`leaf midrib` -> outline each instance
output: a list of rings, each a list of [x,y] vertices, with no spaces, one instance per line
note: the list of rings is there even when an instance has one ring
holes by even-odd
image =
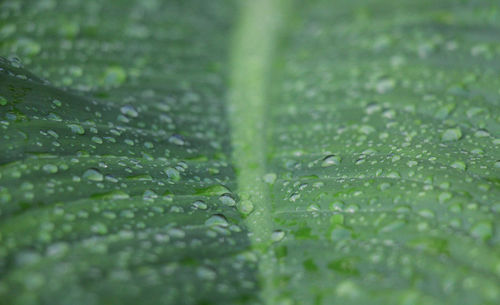
[[[269,73],[278,36],[285,17],[289,1],[285,0],[256,0],[242,2],[241,14],[238,26],[234,34],[231,56],[231,68],[229,90],[229,116],[231,125],[232,157],[237,176],[237,193],[240,198],[240,202],[249,202],[254,206],[253,210],[245,219],[253,249],[259,254],[260,258],[258,267],[262,301],[267,304],[272,304],[276,294],[272,284],[275,265],[271,258],[266,253],[271,243],[272,225],[269,196],[266,186],[262,178],[266,172],[266,140],[265,123]]]

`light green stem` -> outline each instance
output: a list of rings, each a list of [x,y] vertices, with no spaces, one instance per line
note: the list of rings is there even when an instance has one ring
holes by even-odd
[[[260,280],[262,291],[262,299],[268,304],[273,304],[275,299],[274,290],[272,286],[274,263],[267,253],[271,242],[272,225],[266,184],[262,181],[266,168],[266,134],[264,127],[267,106],[266,94],[268,90],[268,79],[277,36],[284,17],[288,0],[247,0],[243,1],[241,21],[235,33],[232,51],[232,62],[230,79],[229,108],[231,123],[233,152],[232,157],[237,174],[238,192],[241,199],[240,206],[242,210],[247,211],[253,206],[253,211],[246,217],[246,224],[250,232],[250,238],[254,247],[261,255],[259,266]]]

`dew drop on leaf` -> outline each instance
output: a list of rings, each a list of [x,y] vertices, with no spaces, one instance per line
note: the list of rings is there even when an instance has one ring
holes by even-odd
[[[228,227],[229,225],[229,224],[225,216],[221,214],[215,214],[213,215],[205,221],[205,225],[210,226]]]
[[[89,168],[91,169],[88,169],[84,172],[82,177],[87,180],[94,181],[103,181],[104,177],[102,173],[98,170],[93,168]]]
[[[252,201],[244,199],[238,203],[238,209],[242,214],[247,215],[251,213],[254,209],[254,205],[253,205]]]
[[[470,231],[472,236],[484,240],[490,239],[493,233],[493,227],[490,221],[482,221],[473,225]]]
[[[138,116],[138,112],[137,111],[133,106],[129,105],[125,105],[120,108],[121,113],[127,116],[132,118],[136,118]]]
[[[441,139],[444,141],[456,141],[462,138],[462,132],[460,128],[458,127],[454,128],[446,129],[441,135]]]
[[[274,242],[278,242],[282,240],[285,236],[285,232],[281,230],[276,230],[271,233],[271,240]]]
[[[185,142],[182,136],[178,135],[173,135],[169,138],[169,142],[180,146],[185,145]]]
[[[43,169],[46,173],[53,174],[58,172],[58,167],[56,165],[50,164],[46,164],[42,167]]]
[[[236,202],[234,198],[229,193],[225,193],[220,196],[219,197],[220,202],[225,205],[228,206],[235,206],[236,204]]]
[[[85,130],[84,129],[81,125],[75,124],[67,124],[68,128],[70,128],[71,132],[75,133],[76,134],[81,135],[85,134]]]
[[[170,179],[176,182],[177,181],[179,181],[181,177],[179,171],[177,169],[173,168],[170,167],[165,170],[165,172]]]
[[[339,156],[335,155],[327,155],[322,161],[321,166],[324,167],[329,167],[331,166],[340,164],[341,160],[341,159]]]
[[[277,177],[276,173],[268,173],[266,174],[265,174],[263,178],[264,182],[268,183],[269,184],[274,184],[275,180],[276,182]]]
[[[200,200],[194,201],[192,205],[194,209],[197,209],[206,210],[208,206],[207,205],[204,201]]]
[[[453,168],[454,168],[462,170],[466,170],[466,166],[465,162],[461,161],[456,161],[451,164],[452,169]]]

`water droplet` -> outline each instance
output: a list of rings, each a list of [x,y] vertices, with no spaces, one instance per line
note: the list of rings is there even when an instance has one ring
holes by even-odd
[[[419,215],[425,218],[434,218],[435,215],[434,212],[428,209],[423,209],[418,212]]]
[[[266,174],[265,174],[263,178],[264,182],[269,183],[267,184],[272,184],[276,181],[277,177],[278,176],[274,173],[268,173]]]
[[[71,131],[72,132],[76,134],[83,135],[85,132],[84,128],[81,126],[77,124],[68,124],[67,127],[69,127]]]
[[[490,136],[490,133],[488,131],[484,130],[479,130],[474,133],[474,136],[479,138],[488,137]]]
[[[272,232],[271,236],[271,240],[274,242],[278,242],[282,240],[285,236],[285,232],[281,230],[276,230]]]
[[[391,185],[390,183],[384,182],[380,184],[379,183],[378,188],[382,191],[387,190]]]
[[[165,171],[165,172],[169,178],[176,182],[180,180],[181,177],[179,171],[177,169],[173,168],[167,168]]]
[[[341,159],[339,156],[335,155],[327,155],[322,161],[321,166],[324,167],[329,167],[331,166],[340,164],[341,160]]]
[[[412,161],[408,161],[407,164],[408,167],[412,167],[417,165],[418,163],[417,161],[411,160]]]
[[[120,212],[120,216],[124,218],[134,218],[135,214],[130,210],[122,210],[124,211]]]
[[[57,107],[61,107],[62,105],[61,101],[57,99],[53,99],[55,100],[52,100],[52,104],[53,104]]]
[[[108,230],[106,225],[102,223],[96,223],[91,226],[91,231],[95,233],[97,233],[103,235],[107,233],[108,231]]]
[[[460,128],[458,127],[455,128],[451,128],[446,130],[442,133],[441,138],[444,141],[456,141],[462,138],[462,132]]]
[[[122,67],[118,66],[113,66],[106,68],[106,69],[103,76],[101,81],[101,85],[108,87],[116,86],[120,85],[125,82],[127,76],[126,72]]]
[[[462,170],[466,170],[466,166],[465,162],[461,161],[456,161],[451,164],[452,169],[453,168],[454,168]]]
[[[138,116],[138,112],[137,111],[133,106],[129,105],[126,105],[120,108],[121,113],[129,117],[130,117],[134,118]]]
[[[484,111],[482,108],[477,107],[473,107],[469,109],[466,112],[467,117],[471,118],[472,117]]]
[[[217,275],[215,271],[206,267],[201,266],[197,268],[197,276],[202,279],[212,281],[210,280],[215,280]]]
[[[481,221],[475,224],[471,229],[471,235],[472,235],[477,238],[484,240],[490,239],[493,233],[493,227],[490,221],[486,221]]]
[[[443,203],[452,198],[452,193],[448,192],[443,192],[441,193],[440,193],[438,197],[438,201],[441,203]]]
[[[335,211],[342,211],[344,207],[344,203],[341,201],[335,201],[330,204],[330,210]]]
[[[205,221],[205,225],[210,226],[228,227],[228,222],[225,216],[221,214],[215,214],[213,215]]]
[[[363,126],[359,127],[359,131],[362,133],[367,135],[374,132],[375,130],[375,128],[371,126],[367,125],[361,125]]]
[[[251,213],[254,209],[254,207],[253,203],[249,200],[241,200],[238,205],[238,209],[242,214],[247,215]]]
[[[92,181],[103,181],[104,178],[100,171],[96,169],[92,168],[86,170],[83,175],[83,178]]]
[[[183,230],[176,228],[172,228],[168,230],[169,237],[170,236],[174,238],[184,238],[186,234]]]
[[[294,202],[300,198],[300,194],[298,193],[293,193],[289,198],[290,201]]]
[[[354,298],[358,297],[361,293],[361,291],[357,284],[352,281],[348,280],[347,280],[340,282],[336,287],[336,293],[339,297],[348,298]]]
[[[194,207],[192,208],[204,210],[207,209],[207,204],[204,202],[200,200],[195,201],[192,205]]]
[[[103,142],[102,138],[95,136],[94,135],[91,139],[94,143],[100,144],[104,143]]]
[[[58,172],[58,167],[56,165],[50,164],[45,164],[42,168],[46,173],[53,174]]]
[[[320,211],[320,209],[319,205],[318,205],[314,203],[310,204],[307,208],[307,211],[311,212],[315,212]]]
[[[357,212],[360,208],[359,205],[355,204],[350,204],[345,208],[346,212],[353,213]]]
[[[389,178],[401,178],[401,177],[400,173],[399,173],[395,171],[388,173],[387,176]]]
[[[169,142],[180,146],[184,145],[185,143],[184,138],[183,140],[182,136],[178,135],[173,135],[169,138]]]
[[[229,193],[225,193],[220,196],[219,199],[221,202],[223,204],[227,206],[235,206],[236,204],[236,202],[234,198]]]

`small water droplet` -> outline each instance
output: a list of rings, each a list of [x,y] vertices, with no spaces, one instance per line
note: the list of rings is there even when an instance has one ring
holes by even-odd
[[[50,164],[45,164],[42,168],[46,173],[53,174],[58,172],[58,167],[56,165]]]
[[[274,242],[278,242],[282,240],[285,236],[285,232],[281,230],[276,230],[271,233],[271,240]]]
[[[84,128],[81,126],[77,124],[68,124],[67,127],[69,127],[71,131],[72,132],[76,134],[83,135],[85,132]]]
[[[300,198],[300,194],[298,193],[293,193],[289,198],[290,201],[294,202]]]
[[[276,181],[277,177],[278,176],[274,173],[268,173],[266,174],[265,174],[263,178],[264,182],[269,183],[267,184],[272,184]]]
[[[206,267],[201,266],[197,268],[197,276],[202,279],[205,280],[211,281],[216,279],[217,275],[215,271]]]
[[[127,116],[132,118],[136,118],[138,116],[138,112],[137,111],[133,106],[129,105],[125,105],[120,108],[121,113]]]
[[[251,213],[254,209],[254,207],[253,203],[249,200],[241,200],[238,205],[238,209],[242,214],[247,215]]]
[[[367,125],[363,125],[359,127],[359,131],[362,133],[367,135],[374,132],[375,130],[375,128],[371,126]]]
[[[83,178],[92,181],[103,181],[104,177],[100,171],[96,169],[92,168],[86,170],[83,175]]]
[[[444,141],[456,141],[462,138],[462,132],[460,128],[458,127],[455,128],[451,128],[446,130],[442,133],[441,138]]]
[[[320,211],[320,209],[319,205],[318,205],[314,203],[310,204],[307,208],[307,211],[311,212],[315,212]]]
[[[165,171],[165,172],[170,179],[176,182],[180,180],[181,177],[179,171],[177,169],[173,168],[167,168]]]
[[[454,168],[462,170],[466,170],[466,166],[465,162],[461,161],[456,161],[451,164],[452,169],[453,168]]]
[[[335,201],[330,204],[330,210],[335,211],[342,211],[344,207],[344,203],[341,201]]]
[[[328,155],[322,160],[321,167],[329,167],[331,166],[340,164],[341,160],[341,159],[339,156],[335,155]]]
[[[181,135],[173,135],[169,138],[169,142],[173,144],[175,144],[181,146],[185,144],[185,142]]]
[[[0,96],[0,106],[4,106],[7,105],[8,102],[6,98],[2,96]]]
[[[452,198],[452,193],[448,192],[444,192],[440,193],[438,197],[438,201],[441,203],[443,203],[447,201]]]
[[[213,215],[205,221],[205,225],[210,226],[228,227],[229,224],[225,216],[221,214],[215,214]]]
[[[225,193],[220,196],[219,199],[221,202],[223,204],[227,206],[235,206],[236,204],[236,202],[234,198],[229,193]]]
[[[490,221],[484,220],[486,221],[481,221],[475,224],[471,229],[471,235],[472,235],[477,238],[484,240],[490,239],[493,233],[493,227]]]
[[[62,102],[60,100],[56,99],[55,99],[53,100],[52,101],[52,105],[53,103],[56,107],[60,107],[62,106]]]
[[[204,201],[198,200],[196,201],[192,204],[193,208],[198,209],[204,210],[207,209],[207,205]]]
[[[126,81],[127,75],[125,69],[119,66],[113,66],[106,68],[106,69],[102,77],[101,84],[102,85],[108,87],[116,86],[120,85]]]

